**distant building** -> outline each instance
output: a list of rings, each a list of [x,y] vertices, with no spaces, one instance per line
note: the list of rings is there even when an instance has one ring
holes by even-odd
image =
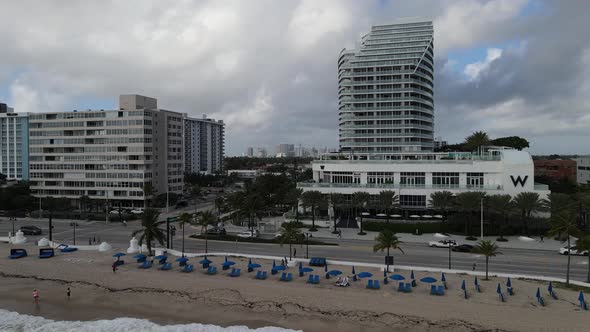
[[[575,158],[576,163],[577,183],[580,184],[590,184],[590,156],[581,156],[583,157]]]
[[[204,114],[202,119],[186,117],[185,113],[184,124],[185,158],[185,173],[198,173],[213,174],[222,170],[223,166],[224,152],[224,124],[222,120],[217,121],[208,118]]]
[[[255,156],[259,158],[266,158],[267,156],[267,152],[265,148],[258,148],[257,147]]]
[[[540,159],[538,160],[534,160],[535,176],[545,176],[550,178],[554,180],[561,180],[565,178],[574,181],[576,180],[576,160],[563,159],[551,160]]]
[[[278,144],[276,148],[276,157],[291,157],[295,155],[295,151],[294,144]]]
[[[29,180],[29,122],[28,113],[15,113],[13,109],[0,102],[0,174],[6,175],[8,180]]]
[[[434,140],[434,149],[441,149],[448,145],[448,142],[443,140],[441,140],[443,139],[439,137]]]
[[[248,147],[246,152],[246,156],[249,157],[254,157],[254,151],[253,147]]]

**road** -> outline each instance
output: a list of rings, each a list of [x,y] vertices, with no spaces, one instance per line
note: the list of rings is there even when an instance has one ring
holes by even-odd
[[[552,251],[517,249],[501,249],[502,254],[490,259],[490,271],[531,275],[540,275],[565,278],[567,258]],[[131,233],[139,228],[139,221],[129,222],[127,227],[117,223],[106,224],[102,222],[80,222],[76,230],[76,243],[82,245],[88,244],[90,239],[94,238],[98,241],[107,241],[115,247],[128,248]],[[331,259],[375,263],[382,263],[384,254],[372,252],[372,241],[340,239],[337,246],[309,246],[309,255],[325,257]],[[448,250],[443,248],[429,248],[427,244],[403,243],[404,254],[398,251],[393,252],[396,264],[443,268],[448,268]],[[241,243],[217,241],[208,241],[208,251],[224,251],[267,255],[288,256],[288,246],[281,247],[277,244]],[[471,270],[474,262],[478,271],[485,270],[485,257],[473,254],[452,252],[452,268],[456,269]],[[586,281],[588,257],[572,256],[571,269],[571,277],[575,280]],[[56,221],[54,225],[54,240],[73,243],[73,229],[68,222]],[[186,226],[185,252],[204,252],[206,241],[188,238],[189,234],[198,232],[197,228]],[[43,236],[47,238],[48,224],[46,220],[37,220],[17,221],[16,229],[24,224],[37,226],[43,229]],[[172,244],[175,249],[180,249],[183,235],[179,226]],[[3,219],[0,223],[0,234],[7,234],[12,228],[12,224]],[[297,257],[304,257],[306,245],[296,245]],[[39,239],[41,236],[28,236],[30,241]]]

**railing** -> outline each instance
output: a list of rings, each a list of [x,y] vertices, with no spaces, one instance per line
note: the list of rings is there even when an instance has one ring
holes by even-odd
[[[462,185],[411,185],[389,184],[374,184],[366,183],[368,184],[348,183],[327,183],[323,182],[321,183],[299,182],[296,187],[307,188],[366,188],[370,189],[373,188],[402,189],[423,189],[446,190],[471,190],[475,191],[486,190],[503,190],[503,185],[497,185],[472,186]]]
[[[369,137],[367,138],[374,137],[416,137],[429,138],[433,138],[433,134],[413,133],[376,133],[354,134],[342,133],[339,135],[341,138],[345,138],[352,137],[350,138],[365,137]],[[344,144],[347,142],[340,142]]]

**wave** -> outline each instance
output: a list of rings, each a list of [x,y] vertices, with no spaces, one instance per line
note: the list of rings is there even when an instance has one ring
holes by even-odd
[[[246,332],[254,331],[257,332],[295,332],[292,330],[276,327],[264,327],[255,329],[251,329],[245,326],[236,326],[224,327],[213,325],[195,323],[191,324],[159,325],[150,321],[145,319],[127,318],[118,318],[111,320],[81,321],[56,321],[36,316],[27,315],[0,309],[0,331],[47,332],[128,332],[136,331],[157,332]]]

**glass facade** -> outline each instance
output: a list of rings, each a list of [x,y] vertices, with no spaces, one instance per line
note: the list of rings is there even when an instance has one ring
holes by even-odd
[[[0,113],[0,173],[6,175],[8,180],[29,180],[29,127],[27,114],[11,113]]]

